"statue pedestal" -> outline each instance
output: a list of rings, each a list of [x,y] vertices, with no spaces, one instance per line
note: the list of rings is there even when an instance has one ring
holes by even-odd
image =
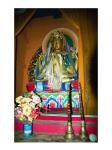
[[[56,108],[62,108],[60,109],[65,108],[67,108],[68,104],[68,96],[67,92],[59,92],[51,93],[45,92],[41,92],[37,94],[42,98],[42,106],[43,108],[47,108],[49,104],[49,108],[53,109]],[[79,109],[80,107],[79,95],[78,92],[72,92],[72,107],[76,109]]]

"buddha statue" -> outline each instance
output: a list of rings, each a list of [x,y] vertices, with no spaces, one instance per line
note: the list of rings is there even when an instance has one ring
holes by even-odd
[[[76,71],[76,69],[73,62],[72,57],[72,56],[71,52],[68,51],[66,47],[64,47],[65,41],[64,34],[59,31],[54,31],[51,35],[50,39],[48,43],[48,48],[45,55],[43,60],[42,62],[42,66],[39,72],[38,80],[44,81],[48,81],[49,86],[52,87],[53,90],[59,90],[61,87],[62,82],[65,82],[70,81],[74,79],[74,75]]]

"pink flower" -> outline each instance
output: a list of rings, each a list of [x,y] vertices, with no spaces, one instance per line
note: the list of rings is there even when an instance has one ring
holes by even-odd
[[[14,113],[16,118],[18,118],[21,114],[22,116],[23,111],[22,113],[22,108],[21,107],[17,107],[16,109],[15,107],[15,113]]]
[[[32,109],[31,114],[30,112],[30,117],[33,117],[31,118],[36,119],[39,115],[38,111],[37,113],[35,109]]]
[[[40,103],[40,97],[36,96],[32,96],[33,101],[35,104]]]

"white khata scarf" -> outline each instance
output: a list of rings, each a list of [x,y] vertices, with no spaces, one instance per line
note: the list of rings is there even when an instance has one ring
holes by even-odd
[[[48,85],[54,90],[59,90],[61,88],[62,80],[62,58],[60,54],[52,53],[51,59],[47,68],[46,72],[46,76],[48,80]]]

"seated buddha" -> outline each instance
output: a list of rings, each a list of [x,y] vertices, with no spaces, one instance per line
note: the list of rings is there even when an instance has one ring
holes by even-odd
[[[72,59],[72,55],[70,51],[65,47],[65,41],[66,43],[64,36],[62,32],[58,31],[54,31],[51,35],[50,39],[48,43],[48,47],[45,54],[44,58],[42,62],[42,66],[39,72],[38,79],[39,80],[44,81],[48,81],[48,85],[54,90],[59,90],[61,87],[62,82],[65,82],[70,81],[74,79],[75,72],[77,71],[74,64]]]

